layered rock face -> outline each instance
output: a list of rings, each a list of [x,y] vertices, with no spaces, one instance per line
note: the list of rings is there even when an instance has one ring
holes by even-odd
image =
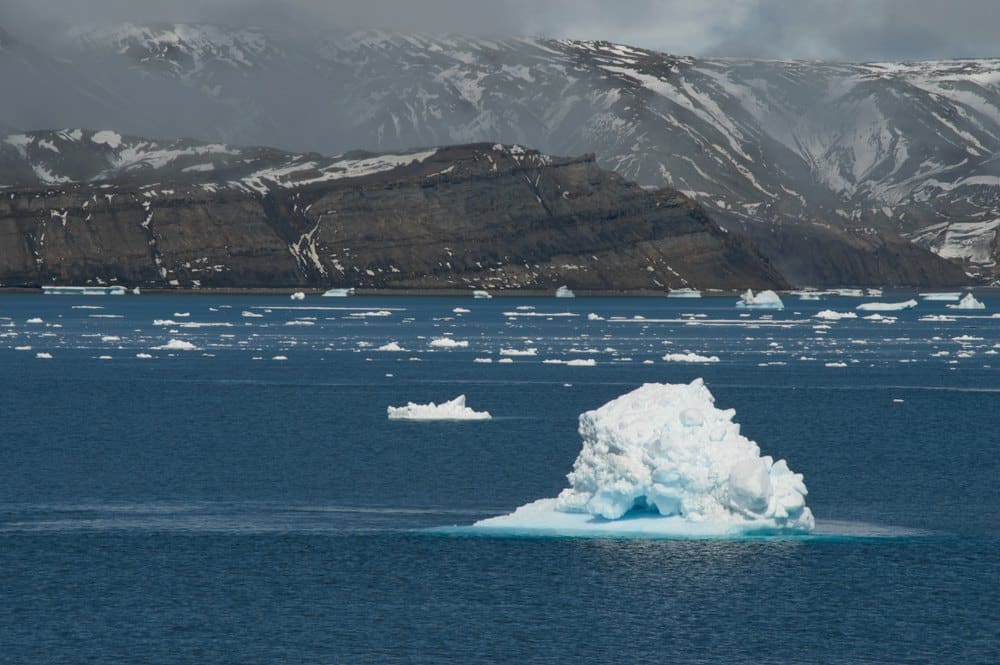
[[[27,134],[13,141],[22,165],[7,146],[6,176],[22,184],[0,191],[0,282],[7,285],[112,282],[150,286],[207,287],[334,286],[420,288],[548,289],[565,283],[574,289],[625,289],[781,287],[788,284],[747,241],[718,227],[697,204],[674,189],[647,190],[597,166],[593,157],[555,158],[514,146],[475,144],[389,155],[354,153],[334,158],[188,142],[163,143],[105,132],[76,131]]]

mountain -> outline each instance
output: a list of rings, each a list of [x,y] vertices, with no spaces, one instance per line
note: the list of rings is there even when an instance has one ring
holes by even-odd
[[[673,189],[648,190],[598,167],[593,156],[561,158],[502,144],[474,144],[392,154],[349,153],[334,157],[179,140],[159,141],[101,131],[79,129],[7,135],[0,144],[0,179],[11,184],[0,190],[0,277],[3,284],[122,283],[150,286],[217,287],[335,286],[417,288],[553,289],[562,284],[581,289],[655,289],[688,286],[707,288],[780,288],[788,284],[746,240],[722,230],[691,200]]]
[[[238,144],[268,144],[331,154],[354,148],[393,152],[417,146],[484,141],[529,145],[551,154],[595,153],[599,164],[643,185],[675,187],[697,200],[725,229],[748,235],[791,282],[798,284],[917,284],[938,273],[950,284],[966,281],[963,270],[988,280],[997,278],[1000,244],[1000,90],[1000,60],[852,64],[687,58],[610,43],[543,39],[495,40],[372,32],[292,36],[210,25],[125,25],[76,30],[62,46],[58,59],[91,95],[65,92],[64,77],[44,75],[22,83],[34,92],[26,99],[73,99],[45,107],[45,123],[0,109],[0,122],[12,127],[107,126],[146,136],[186,136]],[[944,268],[924,249],[956,263],[962,270]]]

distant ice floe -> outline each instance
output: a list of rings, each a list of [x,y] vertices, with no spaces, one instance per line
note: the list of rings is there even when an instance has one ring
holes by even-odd
[[[300,291],[299,292],[295,292],[290,295],[290,299],[294,301],[300,301],[305,299],[305,293]]]
[[[958,302],[961,296],[961,292],[930,292],[928,293],[920,293],[919,295],[922,299],[930,301]]]
[[[949,304],[945,306],[949,309],[964,310],[985,310],[985,304],[975,298],[971,292],[965,295],[957,304]]]
[[[828,310],[823,310],[814,315],[813,318],[828,320],[855,319],[859,316],[853,312],[839,312],[827,309]]]
[[[458,340],[448,337],[433,338],[429,344],[429,346],[433,348],[465,348],[469,346],[469,342],[464,340]]]
[[[530,347],[525,349],[503,348],[499,350],[500,356],[537,356],[537,348]]]
[[[452,312],[456,314],[466,314],[472,312],[469,309],[460,307],[456,307],[452,309]]]
[[[35,356],[38,359],[52,359],[53,357],[50,353],[46,352],[37,352]]]
[[[770,309],[783,310],[784,306],[779,296],[773,290],[765,290],[755,295],[752,290],[748,289],[740,298],[736,305],[741,308]]]
[[[388,343],[381,346],[376,349],[377,351],[386,352],[406,352],[407,350],[394,341]]]
[[[422,421],[445,420],[489,420],[493,418],[488,411],[478,412],[466,406],[466,395],[460,395],[454,399],[438,404],[431,402],[427,404],[418,404],[411,402],[404,406],[399,407],[387,406],[387,417],[391,420],[407,420]]]
[[[732,421],[736,411],[716,409],[713,396],[700,378],[689,384],[647,384],[579,417],[579,431],[584,444],[568,478],[570,486],[554,499],[543,499],[520,507],[511,514],[475,522],[473,530],[529,534],[601,536],[610,534],[661,537],[726,537],[753,534],[809,533],[814,527],[814,518],[804,499],[808,493],[801,474],[793,473],[785,461],[761,455],[758,445],[740,434],[740,426]]]
[[[864,311],[901,311],[918,306],[918,302],[913,299],[897,303],[879,302],[862,303],[857,306],[855,310]]]
[[[555,364],[578,367],[591,367],[596,366],[597,363],[595,359],[589,358],[587,359],[573,359],[569,360],[555,359],[549,359],[543,360],[543,364]]]
[[[575,294],[568,286],[564,285],[559,287],[558,287],[555,293],[555,298],[574,298]]]
[[[166,343],[160,346],[152,347],[152,350],[168,350],[191,351],[199,350],[197,346],[190,342],[185,340],[175,339],[172,338]]]
[[[664,361],[671,362],[702,363],[715,363],[720,361],[719,356],[706,356],[693,353],[669,353],[662,357]]]

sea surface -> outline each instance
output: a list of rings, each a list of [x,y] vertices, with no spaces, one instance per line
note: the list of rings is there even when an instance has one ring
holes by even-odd
[[[832,297],[807,302],[788,295],[782,312],[737,310],[732,297],[703,299],[354,297],[142,296],[106,297],[3,295],[0,303],[0,663],[1000,663],[1000,317],[1000,297],[983,297],[986,311],[949,311],[943,303],[922,301],[914,310],[881,313],[892,320],[814,318],[819,310],[850,312],[867,299]],[[687,382],[703,376],[721,408],[734,408],[743,433],[806,477],[811,507],[827,537],[723,540],[484,537],[459,528],[559,492],[580,448],[577,416],[646,382]],[[461,394],[493,421],[413,423],[387,420],[386,406],[448,400]],[[714,363],[665,362],[664,355],[685,352],[719,357]],[[543,363],[551,360],[594,359],[593,367]],[[535,356],[501,356],[501,349],[530,349]],[[441,336],[469,346],[431,347]],[[901,301],[914,294],[892,293],[880,300]],[[406,351],[377,351],[394,341]]]

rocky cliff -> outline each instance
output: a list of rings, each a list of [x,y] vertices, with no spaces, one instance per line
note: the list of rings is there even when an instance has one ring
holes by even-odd
[[[395,154],[350,153],[336,158],[186,141],[158,142],[99,130],[25,133],[8,138],[0,152],[0,177],[13,184],[0,190],[0,282],[6,285],[98,282],[187,287],[341,286],[423,288],[459,287],[497,289],[535,288],[624,289],[783,287],[787,283],[747,241],[718,227],[696,203],[673,189],[647,190],[597,166],[593,156],[558,159],[516,146],[476,144]]]

